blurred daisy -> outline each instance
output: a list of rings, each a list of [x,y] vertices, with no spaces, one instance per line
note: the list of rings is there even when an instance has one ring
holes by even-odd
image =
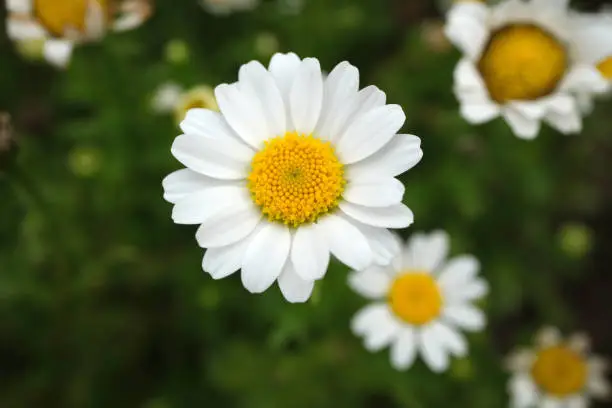
[[[201,224],[196,235],[199,245],[207,249],[202,268],[218,280],[240,269],[243,286],[252,293],[262,293],[277,280],[285,299],[301,303],[309,298],[315,281],[325,276],[331,253],[351,268],[363,269],[373,262],[388,263],[399,248],[389,228],[405,228],[413,222],[413,214],[402,202],[404,187],[395,177],[417,164],[422,156],[419,137],[409,135],[396,135],[406,119],[399,105],[387,105],[385,93],[372,85],[359,91],[359,71],[347,62],[339,63],[324,81],[318,59],[304,58],[290,53],[273,55],[268,70],[256,60],[240,67],[238,83],[219,85],[214,91],[221,113],[203,109],[191,109],[180,126],[185,134],[177,137],[172,147],[172,154],[188,168],[171,174],[163,182],[165,199],[174,204],[173,219],[178,224]]]
[[[610,390],[604,374],[606,364],[602,359],[593,355],[589,351],[589,340],[584,334],[575,334],[567,340],[562,339],[558,330],[554,328],[545,328],[537,335],[536,346],[532,349],[521,349],[514,353],[508,360],[508,367],[512,373],[512,377],[509,383],[509,390],[514,408],[530,408],[534,407],[551,408],[584,408],[588,406],[590,397],[604,397],[608,395]]]
[[[151,6],[148,0],[126,0],[115,2],[104,0],[5,0],[8,13],[7,24],[7,30],[9,37],[26,50],[38,49],[43,57],[52,64],[61,67],[65,67],[69,61],[75,45],[81,43],[100,39],[109,28],[118,31],[122,31],[134,28],[141,24],[151,14]]]
[[[349,274],[349,284],[353,290],[374,302],[357,313],[351,323],[352,331],[363,338],[367,349],[374,352],[390,345],[392,366],[401,371],[412,366],[418,352],[432,370],[438,372],[446,370],[449,365],[449,355],[465,356],[468,351],[466,340],[459,330],[481,331],[485,324],[485,315],[471,303],[488,294],[488,284],[478,276],[479,262],[471,255],[462,255],[447,260],[449,241],[446,233],[438,231],[428,234],[416,234],[411,238],[403,251],[386,267],[374,266]]]
[[[259,2],[259,0],[199,0],[204,9],[214,14],[229,14],[233,12],[242,11],[246,11],[251,10],[255,8]]]
[[[207,109],[218,111],[218,106],[215,98],[213,89],[206,85],[200,85],[185,91],[178,85],[174,83],[166,83],[159,87],[155,94],[152,102],[152,106],[155,111],[162,113],[169,112],[173,112],[177,124],[184,120],[186,115],[189,110],[198,108]]]
[[[455,3],[449,12],[447,19],[446,34],[465,55],[455,69],[455,93],[461,104],[461,113],[470,123],[483,123],[502,115],[517,136],[526,139],[535,138],[539,132],[542,120],[564,134],[580,132],[582,127],[582,105],[578,99],[586,100],[611,88],[606,76],[610,76],[606,61],[612,54],[612,17],[609,13],[591,14],[579,14],[568,9],[568,0],[505,0],[494,6],[488,6],[485,2],[467,1]]]

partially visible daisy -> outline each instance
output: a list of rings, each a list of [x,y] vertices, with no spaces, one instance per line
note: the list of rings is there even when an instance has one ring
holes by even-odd
[[[184,120],[186,115],[189,110],[198,108],[218,111],[218,106],[215,98],[213,89],[207,85],[199,85],[184,91],[180,85],[170,82],[159,87],[155,94],[152,102],[152,106],[155,111],[162,113],[169,112],[173,112],[177,124],[179,124]]]
[[[221,15],[239,11],[246,11],[251,10],[255,8],[259,2],[259,0],[199,0],[204,9],[212,13]]]
[[[221,112],[204,109],[191,109],[180,126],[185,134],[176,137],[171,152],[186,168],[170,174],[163,181],[165,199],[174,204],[172,218],[178,224],[200,224],[196,237],[200,246],[206,249],[202,268],[217,280],[241,270],[242,283],[251,293],[261,293],[277,281],[283,295],[291,302],[304,302],[310,297],[315,281],[324,278],[331,254],[353,269],[367,268],[372,263],[389,263],[400,248],[388,228],[405,228],[413,222],[413,214],[402,202],[405,186],[395,177],[416,165],[421,159],[420,139],[414,135],[397,134],[406,119],[400,105],[387,105],[385,93],[373,85],[359,90],[359,71],[347,62],[339,63],[325,79],[318,60],[314,58],[300,59],[295,53],[273,55],[268,69],[255,60],[240,67],[237,83],[218,85],[214,92]]]
[[[45,59],[52,64],[61,67],[65,67],[70,59],[74,46],[80,43],[99,40],[109,28],[118,31],[128,30],[136,27],[146,20],[151,12],[151,5],[149,0],[126,0],[113,2],[109,0],[5,0],[8,13],[7,24],[7,31],[10,38],[18,43],[19,47],[29,50],[34,48],[27,44],[35,44]]]
[[[527,349],[520,349],[512,354],[508,361],[508,367],[512,374],[508,387],[512,402],[512,408],[584,408],[588,406],[590,398],[595,397],[599,398],[609,396],[610,388],[605,378],[606,361],[590,353],[590,342],[587,336],[583,334],[574,334],[566,340],[562,339],[560,332],[555,328],[548,327],[541,330],[537,336],[535,347]]]
[[[483,123],[501,115],[519,138],[532,139],[538,135],[542,120],[563,133],[576,133],[582,130],[583,105],[579,99],[587,100],[610,89],[608,65],[605,61],[612,56],[612,18],[609,13],[583,14],[571,11],[567,0],[504,0],[496,5],[488,5],[484,2],[470,1],[456,2],[448,12],[446,34],[464,54],[455,71],[455,93],[460,102],[462,115],[471,123]]]
[[[440,372],[449,367],[449,355],[464,356],[468,353],[467,341],[459,330],[481,331],[485,324],[485,315],[472,303],[488,293],[488,283],[478,276],[479,262],[471,255],[461,255],[448,259],[449,241],[446,232],[438,231],[428,234],[415,234],[408,242],[404,249],[389,266],[372,266],[363,270],[352,272],[349,276],[349,284],[353,290],[374,302],[357,313],[351,322],[352,332],[364,338],[365,346],[369,351],[377,351],[389,346],[391,350],[391,363],[398,371],[411,367],[418,353],[433,371]]]

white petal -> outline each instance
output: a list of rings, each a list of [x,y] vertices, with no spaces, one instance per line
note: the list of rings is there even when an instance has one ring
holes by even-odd
[[[352,203],[372,207],[385,207],[401,203],[405,189],[404,185],[398,180],[394,178],[380,178],[378,179],[357,180],[348,183],[343,195],[344,199]]]
[[[568,101],[571,103],[571,108],[567,110],[551,110],[546,114],[545,119],[546,122],[559,131],[565,134],[578,133],[582,130],[582,120],[580,107],[578,105],[576,99],[570,97]]]
[[[565,408],[587,408],[588,406],[588,401],[587,397],[581,395],[577,395],[577,396],[570,397],[566,400],[565,404]]]
[[[391,362],[393,367],[398,370],[404,370],[409,368],[414,362],[417,352],[418,345],[417,340],[417,336],[414,329],[410,327],[404,327],[400,329],[394,342],[391,347]]]
[[[389,319],[390,313],[389,309],[386,303],[373,303],[359,310],[351,320],[351,329],[354,334],[360,336],[368,335],[378,330],[380,326],[386,324],[388,319]]]
[[[565,77],[558,89],[575,92],[582,92],[605,93],[609,88],[609,83],[601,74],[595,66],[590,64],[583,64],[573,67]]]
[[[398,229],[407,227],[413,223],[414,219],[412,211],[403,204],[399,204],[387,207],[366,207],[343,201],[339,205],[340,209],[347,215],[352,218],[365,224],[377,227]]]
[[[245,188],[235,185],[222,186],[207,188],[203,190],[187,195],[176,203],[173,209],[172,218],[176,224],[197,224],[201,223],[207,219],[213,217],[224,209],[231,205],[247,206],[250,204],[248,194],[245,194]]]
[[[358,92],[356,101],[355,102],[354,111],[351,117],[354,118],[358,118],[363,114],[373,109],[385,106],[386,102],[386,94],[376,86],[371,85],[364,88]]]
[[[320,119],[316,129],[316,133],[327,140],[335,140],[341,133],[344,129],[347,121],[353,110],[354,101],[357,97],[359,81],[359,72],[357,68],[345,61],[337,65],[330,73],[325,81],[324,90],[323,106]]]
[[[444,288],[447,288],[450,293],[460,285],[465,285],[469,283],[474,279],[480,268],[480,263],[476,258],[470,255],[460,255],[449,260],[442,268],[437,282]]]
[[[465,330],[470,331],[479,331],[484,328],[486,321],[484,314],[480,310],[469,304],[465,304],[461,305],[453,305],[449,307],[445,307],[443,313],[444,318],[451,323],[456,325]]]
[[[301,61],[299,57],[294,53],[286,53],[288,54],[276,53],[271,59],[269,66],[269,70],[276,81],[276,83],[283,97],[286,106],[289,107],[289,94],[298,69],[300,67]]]
[[[245,254],[243,261],[241,277],[244,287],[251,293],[262,293],[271,286],[281,273],[288,258],[291,244],[291,234],[286,226],[278,224],[268,223],[262,227],[248,247]]]
[[[349,164],[357,162],[373,154],[380,149],[392,139],[403,125],[405,120],[405,115],[401,107],[397,105],[385,105],[385,106],[373,109],[356,118],[348,127],[336,144],[336,148],[340,159],[343,164]]]
[[[220,139],[233,141],[241,145],[236,148],[242,151],[247,148],[253,155],[254,151],[243,142],[231,128],[221,113],[207,109],[195,108],[188,111],[184,119],[180,124],[181,130],[186,134],[201,136],[215,140]]]
[[[609,11],[598,13],[575,13],[572,17],[571,22],[574,27],[572,41],[579,45],[575,50],[577,54],[577,60],[587,64],[593,65],[612,55],[612,44],[609,40],[612,36],[612,15]]]
[[[160,113],[166,113],[171,112],[179,101],[183,92],[181,86],[173,82],[166,82],[157,88],[151,102],[151,106],[154,111]],[[183,132],[188,133],[184,129]]]
[[[264,141],[273,136],[270,132],[259,100],[249,93],[241,90],[237,84],[228,85],[222,84],[215,88],[215,96],[221,112],[227,122],[236,133],[248,144],[258,150],[262,147]]]
[[[27,18],[23,16],[9,16],[6,21],[8,37],[14,40],[34,40],[44,38],[46,37],[45,29],[35,20]]]
[[[500,107],[494,103],[489,101],[485,101],[480,103],[463,103],[460,108],[461,115],[471,124],[481,124],[489,121],[499,116],[500,112]]]
[[[542,398],[540,405],[541,408],[565,408],[564,405],[563,401],[561,399],[550,396],[546,396]]]
[[[162,184],[164,191],[163,199],[171,203],[176,203],[189,195],[203,190],[210,187],[214,187],[226,185],[230,185],[232,183],[208,177],[188,169],[181,169],[170,174],[163,179]]]
[[[244,255],[248,246],[255,235],[260,230],[257,228],[245,238],[233,244],[217,248],[208,248],[204,254],[202,266],[204,271],[210,274],[213,279],[222,279],[232,274],[241,268]]]
[[[100,39],[104,35],[106,28],[106,13],[102,6],[99,2],[95,1],[89,1],[88,4],[84,21],[85,21],[86,35],[87,39]]]
[[[424,361],[430,368],[433,372],[441,372],[447,369],[449,364],[449,358],[447,353],[444,348],[438,335],[431,325],[429,325],[422,329],[419,336],[421,337],[420,344],[421,353]]]
[[[353,220],[348,220],[361,231],[366,238],[372,250],[374,263],[380,265],[389,265],[400,253],[402,244],[398,236],[394,233],[385,228],[372,227]]]
[[[299,227],[295,233],[292,244],[291,253],[291,260],[297,274],[302,278],[306,280],[315,280],[323,278],[327,271],[330,255],[329,248],[325,236],[319,233],[318,228],[314,225],[306,225]]]
[[[278,279],[278,284],[282,294],[287,301],[291,303],[302,303],[307,301],[311,296],[314,286],[314,280],[304,280],[296,273],[291,262],[287,261],[281,274]]]
[[[381,299],[387,296],[391,286],[392,282],[390,273],[385,268],[374,265],[362,271],[354,271],[349,274],[348,281],[349,287],[362,296],[369,299]]]
[[[472,60],[465,58],[460,60],[456,66],[453,73],[455,90],[458,95],[459,96],[465,93],[470,94],[479,95],[480,97],[478,100],[482,101],[487,99],[487,91],[486,86],[482,78],[480,73]]]
[[[553,346],[560,344],[562,340],[560,331],[556,328],[551,326],[540,329],[536,335],[536,344],[541,348],[545,348]]]
[[[245,205],[236,203],[238,204],[231,204],[203,222],[196,232],[196,238],[199,246],[206,248],[215,247],[219,247],[232,244],[242,239],[252,232],[260,222],[262,215],[261,211],[250,203]]]
[[[531,408],[535,406],[538,400],[538,390],[536,386],[533,382],[529,374],[523,374],[519,375],[516,375],[511,378],[508,385],[508,389],[511,395],[512,404],[511,405],[512,408]]]
[[[391,344],[396,337],[401,327],[399,323],[389,314],[383,316],[381,322],[378,322],[375,330],[370,331],[370,333],[364,337],[364,345],[367,350],[371,352],[376,352]]]
[[[529,349],[520,349],[509,356],[506,361],[506,365],[509,370],[513,372],[526,372],[530,370],[536,357],[534,352]]]
[[[30,14],[32,10],[32,0],[6,0],[6,10],[13,13],[26,14]]]
[[[214,139],[188,134],[176,137],[171,149],[172,154],[183,164],[187,167],[199,173],[215,178],[230,180],[244,179],[247,175],[250,161],[253,156],[252,150],[236,141],[229,139]]]
[[[291,115],[295,129],[299,133],[308,135],[314,131],[320,116],[323,102],[323,81],[319,61],[313,58],[305,58],[298,69],[290,93],[290,101]]]
[[[338,215],[330,214],[321,219],[316,226],[320,231],[326,237],[331,253],[343,263],[353,269],[358,270],[364,269],[372,264],[372,252],[367,240],[357,227]]]
[[[398,134],[380,150],[371,156],[354,164],[347,166],[346,175],[348,180],[354,180],[387,176],[395,177],[407,171],[416,165],[420,161],[423,156],[423,152],[420,147],[421,141],[417,136],[402,134]]]
[[[456,330],[446,325],[436,321],[431,323],[431,328],[436,334],[441,346],[457,357],[462,357],[466,355],[468,350],[467,342],[463,335]]]
[[[260,103],[268,124],[268,128],[271,134],[270,137],[284,135],[286,131],[286,115],[285,106],[280,92],[272,75],[256,60],[242,66],[239,72],[239,86],[241,90],[251,93],[253,97],[258,99]]]
[[[60,68],[65,68],[70,60],[74,46],[74,45],[71,41],[60,39],[46,39],[43,50],[43,54],[46,60],[52,64]]]
[[[595,375],[591,374],[587,384],[587,388],[592,395],[598,398],[608,398],[610,395],[612,390],[608,382],[604,373],[598,373]]]
[[[477,58],[488,41],[489,35],[489,27],[487,27],[487,20],[489,12],[486,4],[474,1],[456,2],[449,12],[447,18],[447,24],[445,28],[445,33],[450,40],[465,53],[472,58]]]
[[[436,270],[446,258],[449,250],[449,236],[443,231],[438,230],[428,234],[416,233],[410,240],[404,252],[404,268],[411,268],[422,271],[432,272]]]
[[[470,302],[481,298],[487,295],[489,291],[489,286],[487,282],[482,279],[475,279],[468,283],[458,283],[457,286],[447,285],[442,286],[444,293],[444,297],[447,303]]]
[[[503,116],[517,137],[528,140],[534,139],[538,135],[540,128],[540,120],[530,118],[524,115],[520,112],[510,107],[506,107],[503,111]]]
[[[578,353],[585,355],[589,352],[590,348],[590,338],[586,333],[582,332],[578,332],[570,336],[567,343],[569,347]]]

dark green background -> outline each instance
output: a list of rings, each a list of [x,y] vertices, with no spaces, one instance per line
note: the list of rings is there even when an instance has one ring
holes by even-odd
[[[12,114],[17,145],[0,159],[0,408],[166,408],[199,407],[282,408],[435,408],[439,407],[492,408],[508,406],[501,358],[517,344],[526,344],[539,326],[552,323],[567,331],[583,329],[592,335],[597,352],[612,355],[612,250],[612,102],[601,101],[578,136],[563,136],[546,127],[533,143],[516,139],[501,119],[475,128],[461,119],[452,91],[452,72],[460,54],[424,30],[424,22],[440,21],[433,2],[403,0],[307,0],[301,14],[283,15],[276,0],[264,2],[256,11],[218,19],[200,9],[195,0],[158,0],[155,17],[137,31],[109,35],[102,43],[80,47],[65,73],[19,57],[4,34],[0,40],[0,109]],[[186,86],[236,81],[238,66],[254,58],[268,63],[276,40],[279,50],[318,57],[327,71],[345,58],[360,68],[363,86],[374,83],[387,92],[389,102],[403,105],[408,119],[403,131],[421,136],[425,159],[402,178],[406,185],[405,201],[415,213],[416,223],[402,234],[444,228],[452,235],[453,252],[475,253],[493,290],[482,305],[491,320],[485,332],[470,336],[470,358],[454,362],[448,373],[436,376],[419,361],[409,372],[399,373],[390,368],[388,351],[370,355],[349,331],[349,319],[366,302],[346,288],[346,268],[334,264],[307,305],[286,304],[276,287],[257,297],[244,291],[238,276],[215,282],[200,269],[202,253],[194,239],[195,227],[172,224],[171,205],[162,200],[161,178],[180,167],[168,150],[178,132],[171,115],[155,115],[148,105],[156,87],[169,79]],[[168,42],[174,40],[187,44],[188,58],[180,62],[168,58]],[[596,7],[598,2],[582,2],[582,7]]]

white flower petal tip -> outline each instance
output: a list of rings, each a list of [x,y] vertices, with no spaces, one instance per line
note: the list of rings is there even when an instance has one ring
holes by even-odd
[[[402,202],[405,188],[395,177],[415,166],[422,159],[421,141],[417,136],[397,133],[406,119],[399,105],[386,105],[386,94],[372,85],[359,90],[359,69],[347,62],[341,62],[326,76],[316,58],[299,58],[295,53],[273,55],[267,68],[256,60],[246,63],[239,69],[237,82],[216,86],[214,96],[218,109],[192,108],[183,115],[179,125],[183,133],[172,142],[171,153],[186,167],[167,176],[162,182],[164,199],[173,204],[172,217],[175,223],[199,225],[196,234],[197,244],[206,250],[201,267],[215,279],[221,279],[239,270],[243,286],[251,293],[261,293],[277,283],[284,298],[291,303],[305,302],[311,295],[315,282],[325,277],[331,255],[355,271],[379,265],[390,266],[401,253],[401,242],[388,228],[403,228],[413,223],[414,215]],[[153,105],[160,111],[175,103],[178,87],[172,84],[163,88]],[[388,335],[368,340],[369,347],[374,349],[388,344]],[[482,288],[470,288],[472,295]]]
[[[586,408],[591,398],[603,398],[609,388],[600,358],[590,354],[588,337],[583,333],[577,333],[566,338],[562,337],[558,329],[549,326],[540,330],[535,337],[533,346],[528,349],[520,349],[512,354],[508,360],[507,367],[511,374],[508,388],[513,405],[519,407],[549,407]],[[565,367],[562,372],[557,369],[561,366]]]
[[[612,36],[612,21],[606,12],[589,14],[571,11],[567,0],[504,0],[494,4],[472,1],[456,1],[447,14],[445,32],[448,37],[463,53],[463,57],[456,67],[454,75],[454,91],[460,103],[460,113],[469,123],[480,124],[502,116],[516,136],[525,140],[531,140],[539,136],[542,120],[563,134],[574,134],[582,131],[582,116],[589,112],[588,106],[597,95],[611,91],[612,63],[612,46],[601,39]],[[560,97],[571,100],[571,108],[560,113],[555,104]]]
[[[433,372],[442,372],[448,369],[452,357],[465,357],[468,353],[468,344],[461,331],[481,331],[485,324],[484,314],[472,304],[487,293],[489,285],[478,275],[479,263],[473,256],[465,255],[448,259],[450,239],[446,232],[439,230],[427,234],[416,233],[387,266],[375,265],[351,272],[348,278],[349,287],[362,296],[375,302],[358,312],[351,326],[353,332],[364,339],[364,345],[369,350],[377,350],[389,345],[391,364],[395,369],[404,370],[411,366],[418,353]]]

